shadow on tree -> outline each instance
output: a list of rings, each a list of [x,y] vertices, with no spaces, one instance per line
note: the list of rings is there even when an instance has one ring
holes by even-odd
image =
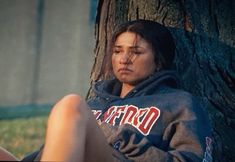
[[[175,67],[182,80],[182,88],[199,97],[202,99],[209,114],[214,130],[214,154],[219,161],[233,161],[235,157],[232,150],[235,150],[235,142],[232,140],[235,136],[235,72],[235,48],[230,46],[225,43],[209,37],[187,32],[183,30],[170,28],[175,39],[177,48],[175,62]]]

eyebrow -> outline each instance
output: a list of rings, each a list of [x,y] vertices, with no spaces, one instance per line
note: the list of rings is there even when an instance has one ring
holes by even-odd
[[[138,46],[131,46],[128,48],[135,49],[139,49],[137,48],[146,49],[144,47]],[[122,48],[122,46],[120,45],[115,45],[114,48]]]

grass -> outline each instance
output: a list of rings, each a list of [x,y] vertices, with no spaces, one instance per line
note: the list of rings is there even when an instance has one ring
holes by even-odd
[[[39,149],[44,142],[45,137],[46,125],[47,118],[50,111],[51,105],[40,105],[42,106],[34,105],[20,105],[22,106],[6,107],[0,107],[0,146],[5,148],[18,158],[21,159],[28,154]]]
[[[0,141],[0,145],[12,153],[18,158],[21,159],[26,155],[34,151],[38,150],[43,143],[44,142],[46,126],[47,117],[45,116],[38,116],[40,117],[26,118],[12,119],[4,120],[0,120],[0,134],[1,136]]]

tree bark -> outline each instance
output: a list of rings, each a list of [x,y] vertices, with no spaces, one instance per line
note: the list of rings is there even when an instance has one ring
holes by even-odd
[[[235,141],[233,140],[235,136],[235,107],[235,20],[235,5],[233,0],[192,0],[190,1],[180,0],[100,0],[98,4],[95,30],[96,34],[95,61],[91,75],[92,82],[106,78],[101,72],[103,64],[103,60],[107,46],[107,42],[111,35],[115,26],[128,20],[141,19],[147,19],[156,21],[170,28],[175,40],[177,49],[176,52],[175,67],[182,79],[182,88],[199,97],[204,101],[205,109],[209,112],[209,116],[213,126],[214,146],[213,157],[215,162],[227,162],[234,161],[235,157],[234,151],[235,149]]]

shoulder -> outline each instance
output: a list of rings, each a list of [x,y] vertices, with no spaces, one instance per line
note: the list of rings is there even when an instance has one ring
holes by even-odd
[[[159,91],[157,95],[163,96],[164,98],[170,102],[174,102],[176,104],[192,104],[193,102],[197,102],[198,99],[194,98],[196,97],[194,96],[190,93],[181,89],[177,89],[169,87],[165,87],[163,88]]]
[[[209,117],[209,115],[206,109],[206,106],[200,98],[186,91],[177,89],[170,88],[164,93],[165,97],[164,98],[164,102],[166,102],[167,107],[166,105],[162,111],[165,119],[164,120],[169,122],[170,123],[186,123],[194,127],[198,127],[197,126],[206,130],[211,131],[211,123]]]
[[[165,90],[161,92],[161,96],[163,96],[165,102],[168,102],[169,107],[175,112],[176,111],[183,113],[191,113],[196,115],[205,114],[206,112],[206,108],[202,101],[200,97],[194,95],[186,91],[179,89],[170,88],[166,88]]]

